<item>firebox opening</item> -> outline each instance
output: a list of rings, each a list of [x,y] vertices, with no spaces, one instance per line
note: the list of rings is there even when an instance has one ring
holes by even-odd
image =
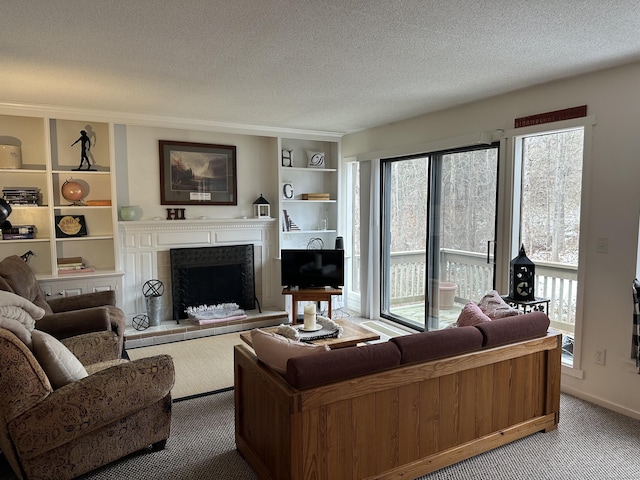
[[[203,305],[217,305],[223,303],[237,303],[240,309],[250,310],[255,308],[255,295],[253,245],[242,245],[238,246],[211,247],[176,249],[170,250],[173,303],[173,314],[175,319],[187,318],[185,307],[195,307]]]

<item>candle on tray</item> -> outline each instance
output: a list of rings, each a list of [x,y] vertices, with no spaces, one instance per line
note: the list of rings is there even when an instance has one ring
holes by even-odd
[[[304,308],[304,324],[303,328],[306,330],[311,330],[316,328],[316,308],[315,304],[307,304]]]

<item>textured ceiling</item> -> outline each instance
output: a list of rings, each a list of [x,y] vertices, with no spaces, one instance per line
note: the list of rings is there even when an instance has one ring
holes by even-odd
[[[339,132],[352,132],[560,78],[640,60],[640,3],[636,0],[466,0],[150,0],[62,1],[0,0],[0,102],[62,106],[240,124]]]

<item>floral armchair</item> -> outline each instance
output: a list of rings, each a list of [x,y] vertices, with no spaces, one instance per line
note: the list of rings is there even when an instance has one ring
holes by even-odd
[[[22,479],[70,479],[142,449],[149,448],[162,449],[169,435],[171,411],[171,389],[174,383],[174,366],[170,355],[161,355],[129,362],[120,358],[117,338],[110,331],[94,332],[65,339],[61,342],[48,334],[35,329],[30,331],[18,320],[0,317],[0,439],[0,449],[17,476]]]

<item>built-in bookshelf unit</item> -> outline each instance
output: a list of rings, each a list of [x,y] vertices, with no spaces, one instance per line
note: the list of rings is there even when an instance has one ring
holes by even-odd
[[[279,215],[279,249],[314,248],[334,248],[339,223],[338,211],[340,151],[340,142],[287,138],[280,138],[278,155],[279,175],[279,189],[277,214]]]
[[[23,255],[30,251],[28,262],[48,294],[63,295],[102,289],[112,286],[116,289],[121,275],[117,253],[117,216],[115,208],[115,193],[113,127],[112,123],[82,119],[55,118],[45,114],[32,116],[4,114],[0,116],[0,145],[17,146],[22,160],[14,165],[0,164],[0,186],[2,190],[38,192],[38,202],[29,201],[23,204],[14,200],[10,203],[12,212],[8,220],[12,226],[35,226],[34,238],[0,239],[0,259],[10,255]],[[58,274],[57,258],[82,257],[91,270]],[[66,182],[82,185],[83,198],[74,202],[64,197],[61,191]],[[65,218],[70,222],[82,222],[83,227],[78,234],[73,228],[61,229],[60,221]],[[90,142],[82,146],[81,131],[85,131]],[[81,163],[81,153],[84,147],[88,159]],[[64,284],[65,288],[59,289],[57,284]]]

